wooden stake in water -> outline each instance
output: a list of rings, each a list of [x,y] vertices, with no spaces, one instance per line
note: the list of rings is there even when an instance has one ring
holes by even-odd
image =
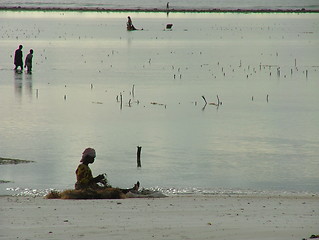
[[[142,147],[141,146],[137,146],[137,167],[141,167],[141,151]]]
[[[122,93],[120,93],[120,98],[121,110],[123,106],[123,100]]]
[[[218,100],[217,105],[218,107],[221,103],[218,95],[217,96],[217,100]]]
[[[203,95],[202,97],[205,102],[205,105],[207,105],[207,101],[205,97]]]
[[[134,92],[135,88],[134,90],[135,86],[133,84],[132,89],[132,96],[134,99],[134,95],[135,93]]]

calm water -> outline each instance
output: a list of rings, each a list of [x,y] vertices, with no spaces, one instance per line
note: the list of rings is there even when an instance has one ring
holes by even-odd
[[[145,30],[128,33],[125,28],[127,13],[82,13],[0,12],[1,49],[0,60],[0,156],[37,161],[30,164],[0,166],[0,179],[13,182],[0,185],[0,194],[13,194],[27,188],[39,191],[50,188],[62,189],[72,188],[75,181],[75,171],[84,148],[93,146],[97,152],[96,162],[91,167],[95,175],[106,172],[113,186],[128,187],[139,179],[145,188],[156,187],[181,191],[233,192],[266,191],[302,191],[319,193],[319,137],[319,80],[319,33],[318,29],[319,19],[317,14],[171,14],[131,13],[135,26]],[[24,57],[30,48],[34,49],[34,71],[32,75],[16,74],[13,70],[13,53],[19,44],[24,44]],[[142,169],[136,169],[136,146],[142,146]],[[210,102],[217,102],[217,94],[223,103],[218,107],[204,104],[203,96]],[[166,23],[173,23],[173,31],[164,31]],[[123,98],[123,104],[117,101],[120,94]]]

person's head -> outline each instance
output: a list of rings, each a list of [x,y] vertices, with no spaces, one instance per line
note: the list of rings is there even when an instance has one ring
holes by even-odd
[[[30,49],[30,53],[33,54],[33,49]]]
[[[20,51],[23,47],[22,45],[19,45],[19,46]]]
[[[94,149],[92,148],[86,148],[82,154],[82,157],[81,162],[85,164],[88,164],[93,163],[96,156],[96,153]]]

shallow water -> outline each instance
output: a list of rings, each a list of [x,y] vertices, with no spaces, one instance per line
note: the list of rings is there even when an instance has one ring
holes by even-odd
[[[51,188],[61,189],[72,188],[75,181],[75,171],[84,148],[93,146],[97,152],[96,162],[91,167],[94,174],[107,172],[109,180],[113,186],[130,187],[138,180],[147,188],[171,189],[171,192],[242,192],[285,191],[319,192],[318,178],[319,162],[318,138],[319,132],[319,98],[318,89],[319,65],[318,18],[316,14],[174,14],[132,13],[133,23],[144,31],[127,32],[125,28],[127,13],[4,12],[0,12],[1,33],[0,78],[1,113],[0,118],[0,156],[37,161],[36,163],[0,166],[0,179],[13,182],[0,185],[0,194],[10,194],[19,192],[26,188],[39,192]],[[24,44],[24,56],[30,48],[34,49],[34,71],[32,75],[14,73],[12,54],[19,44]],[[142,169],[136,169],[136,146],[142,146]],[[210,102],[217,102],[217,94],[222,104],[218,107],[204,103],[203,96]],[[164,31],[167,23],[173,23],[173,31]],[[118,99],[121,94],[123,98],[122,106]]]

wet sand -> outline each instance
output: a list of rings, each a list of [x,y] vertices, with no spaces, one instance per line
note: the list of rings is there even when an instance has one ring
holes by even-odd
[[[49,200],[41,198],[13,197],[0,197],[1,210],[0,239],[92,239],[175,239],[194,239],[198,240],[205,239],[268,240],[272,239],[281,240],[294,240],[309,239],[311,235],[318,235],[319,217],[319,202],[318,196],[235,196],[183,196],[179,197],[173,197],[150,199],[93,200]]]

